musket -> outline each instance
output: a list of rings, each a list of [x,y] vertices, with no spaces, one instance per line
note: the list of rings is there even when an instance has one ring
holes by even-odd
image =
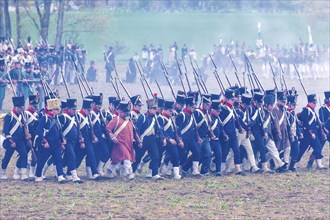
[[[217,67],[213,59],[209,53],[209,56],[213,65],[215,69],[213,73],[214,73],[216,79],[221,90],[222,90],[222,94],[224,94],[225,88],[221,80],[217,71]]]
[[[200,79],[200,81],[202,82],[201,86],[202,84],[202,88],[203,86],[205,90],[208,94],[208,92],[205,81],[204,80],[200,73],[201,73],[200,69],[196,60],[197,59],[194,59],[196,67],[197,67],[198,73],[197,71],[195,72],[199,74],[197,75]]]
[[[251,64],[247,56],[244,54],[246,60],[248,65],[248,69],[250,67],[252,74],[252,75],[254,78],[258,87],[264,92],[263,86],[261,84],[255,73]]]
[[[233,66],[235,70],[234,72],[237,79],[240,87],[242,87],[242,86],[237,73],[237,69],[235,63],[234,63],[232,58],[230,54],[229,55],[230,59]]]
[[[155,80],[157,86],[163,99],[165,99],[163,93],[157,80]]]
[[[128,91],[120,78],[118,78],[119,82],[127,95],[130,100],[131,97]]]
[[[63,81],[64,84],[67,92],[68,98],[71,98],[67,84],[63,73],[63,69],[61,69],[60,73],[61,71],[61,74]]]
[[[214,73],[216,79],[221,90],[221,93],[224,94],[225,94],[225,88],[216,70],[212,73]]]
[[[298,77],[300,84],[302,87],[306,96],[308,96],[308,94],[302,82],[301,76],[300,75],[297,69],[295,64],[293,64],[293,65],[298,76]]]
[[[142,78],[140,76],[140,80],[144,91],[147,99],[149,99],[146,89],[143,82]]]
[[[90,93],[89,93],[80,76],[80,72],[79,74],[78,69],[73,57],[73,55],[71,56],[72,60],[73,64],[74,64],[76,77],[77,77],[77,81],[80,89],[79,79],[81,83],[81,84],[85,91],[87,95],[92,95],[91,91]],[[82,96],[84,99],[83,93]]]
[[[275,86],[275,89],[278,90],[278,87],[276,81],[275,74],[272,67],[271,63],[268,59],[269,66],[270,66],[273,77],[273,81]]]
[[[232,86],[228,77],[225,70],[225,66],[221,61],[220,59],[221,67],[222,65],[223,69],[222,67],[223,71],[224,74],[226,79],[229,86],[230,88]]]
[[[17,96],[17,94],[13,83],[12,80],[10,73],[8,71],[8,76],[12,90],[15,97]]]
[[[181,84],[185,94],[187,94],[184,84],[182,79],[183,73],[182,74],[181,69],[178,61],[177,58],[175,58],[179,72],[180,73],[179,76]]]
[[[185,75],[187,83],[189,90],[190,91],[192,91],[191,88],[188,77],[187,72],[187,70],[184,59],[182,59],[183,64],[185,69]]]
[[[204,93],[209,93],[205,91],[207,90],[203,87],[203,83],[200,78],[192,62],[192,60],[191,56],[189,56],[190,60],[191,68],[192,66],[194,76],[197,86],[200,92],[200,87],[201,87]]]
[[[143,73],[143,75],[141,75],[141,76],[145,82],[145,84],[146,84],[151,95],[152,97],[153,95],[153,93],[149,84],[145,76],[145,71],[139,59],[139,64]],[[159,60],[158,56],[157,57]]]
[[[279,64],[281,71],[282,74],[281,75],[282,80],[284,84],[286,91],[288,91],[287,85],[284,77],[284,73],[280,60],[278,59]],[[283,91],[283,88],[282,89]]]
[[[168,73],[165,67],[165,64],[163,67],[163,64],[158,57],[157,57],[162,69],[163,69],[163,73],[171,90],[172,95],[173,95],[175,101],[176,98],[173,88],[168,77]]]
[[[31,135],[29,131],[28,125],[27,124],[27,120],[25,116],[24,112],[21,114],[24,122],[23,124],[25,137],[27,141],[26,142],[29,147],[31,151],[32,157],[35,161],[37,161],[37,157],[32,145],[31,139]]]
[[[91,94],[95,93],[94,92],[92,88],[89,84],[89,83],[86,78],[85,75],[84,67],[83,66],[81,62],[78,58],[76,54],[76,57],[81,67],[82,71],[81,75],[83,76],[81,77],[84,81],[87,86],[88,90],[89,88],[90,94]]]

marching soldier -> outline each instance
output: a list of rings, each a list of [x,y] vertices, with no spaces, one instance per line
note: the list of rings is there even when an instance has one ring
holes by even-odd
[[[220,100],[213,100],[212,103],[212,109],[210,114],[212,122],[211,129],[213,133],[216,137],[210,141],[211,146],[214,153],[215,173],[216,176],[221,176],[222,151],[222,148],[221,144],[220,139],[223,139],[228,141],[228,137],[224,132],[222,122],[219,117],[221,110],[221,104]]]
[[[180,161],[182,168],[182,172],[188,172],[188,170],[191,166],[187,158],[189,151],[191,151],[192,155],[191,157],[192,161],[192,175],[196,176],[200,175],[199,168],[200,152],[199,145],[202,141],[198,135],[195,127],[195,123],[193,113],[196,107],[194,97],[187,97],[183,99],[187,107],[177,115],[175,123],[176,123],[178,134],[182,140],[184,144],[184,148],[180,149],[179,154],[180,152]]]
[[[299,143],[298,141],[302,139],[303,135],[299,125],[298,122],[297,116],[295,112],[296,107],[297,103],[297,95],[296,91],[291,90],[290,92],[289,90],[289,95],[287,98],[288,102],[288,108],[287,110],[288,114],[288,118],[290,126],[289,129],[290,129],[289,136],[291,148],[291,152],[290,153],[291,159],[289,167],[289,171],[296,172],[295,164],[296,164],[300,149],[299,148]]]
[[[327,136],[328,143],[330,140],[330,91],[326,91],[325,93],[324,91],[325,98],[324,103],[319,110],[319,115],[322,125],[324,132]],[[323,147],[326,142],[326,140],[322,140],[321,143]]]
[[[257,167],[255,157],[253,152],[252,145],[250,139],[251,138],[250,117],[248,110],[251,104],[252,99],[252,95],[246,93],[241,95],[241,101],[240,105],[236,108],[236,111],[238,115],[239,123],[243,129],[241,134],[239,131],[237,131],[238,143],[239,146],[243,146],[246,151],[247,155],[247,158],[249,162],[251,169],[250,169],[252,173],[259,173],[263,171]]]
[[[229,152],[230,148],[233,150],[234,156],[235,174],[238,175],[246,175],[242,172],[241,167],[240,151],[239,149],[238,140],[236,134],[236,128],[237,114],[234,108],[234,104],[236,99],[236,95],[235,91],[231,89],[227,89],[225,92],[225,96],[226,100],[225,104],[222,108],[221,111],[220,118],[223,124],[223,128],[229,139],[228,140],[225,144],[225,148],[224,149],[222,162],[226,162],[225,161]],[[242,129],[239,124],[239,133],[242,133]]]
[[[76,156],[74,150],[78,142],[83,143],[84,141],[77,124],[76,118],[77,100],[70,97],[67,101],[67,109],[62,112],[57,118],[58,121],[61,126],[61,130],[62,130],[65,141],[65,147],[63,159],[65,165],[66,163],[67,169],[66,178],[76,183],[82,183],[81,179],[78,177],[76,169]]]
[[[260,161],[262,165],[262,170],[265,172],[270,172],[267,161],[266,156],[266,149],[264,141],[265,132],[263,128],[263,118],[261,114],[264,94],[260,92],[254,92],[253,97],[252,104],[250,108],[249,109],[249,114],[251,118],[250,124],[251,126],[251,132],[254,138],[253,144],[255,145],[255,156],[257,151],[259,151],[260,155]]]
[[[63,175],[64,175],[63,170],[63,162],[61,152],[64,148],[65,141],[63,139],[60,126],[56,119],[56,117],[60,112],[61,101],[57,98],[52,99],[47,99],[47,113],[40,119],[38,124],[37,131],[39,146],[39,157],[37,163],[37,167],[35,176],[35,181],[39,182],[43,181],[42,170],[46,162],[51,155],[56,166],[57,176],[58,182],[62,182],[66,180]]]
[[[196,108],[193,114],[196,123],[199,136],[200,137],[202,141],[200,145],[201,156],[200,160],[202,165],[201,167],[201,171],[200,173],[204,175],[208,175],[211,162],[212,153],[211,151],[210,140],[212,140],[216,138],[210,128],[211,120],[209,113],[210,108],[212,103],[210,99],[210,95],[202,95],[201,106],[198,108]]]
[[[134,163],[133,170],[136,165],[140,162],[146,151],[148,151],[148,153],[151,157],[151,161],[152,177],[153,180],[159,180],[163,179],[158,173],[158,164],[160,155],[157,147],[156,136],[158,135],[162,142],[164,147],[166,144],[166,139],[163,138],[163,134],[159,127],[155,117],[157,110],[157,103],[155,99],[148,99],[147,102],[148,109],[146,113],[139,116],[136,126],[137,132],[142,142],[141,150],[136,152],[136,162]]]
[[[276,146],[275,141],[278,137],[280,134],[279,127],[276,120],[272,114],[272,112],[274,108],[275,100],[275,96],[273,95],[266,95],[264,98],[264,108],[261,112],[262,117],[263,121],[262,127],[264,131],[264,139],[266,148],[268,151],[267,155],[269,159],[273,159],[275,165],[276,171],[277,172],[281,173],[286,172],[287,164],[283,162],[280,158],[278,150]]]
[[[24,97],[13,97],[12,99],[14,107],[12,111],[7,114],[4,119],[4,128],[3,132],[5,137],[5,141],[3,143],[3,147],[5,148],[5,152],[4,156],[2,160],[1,169],[2,167],[1,174],[1,179],[8,179],[6,173],[6,169],[13,154],[16,150],[19,154],[19,157],[16,163],[15,170],[13,178],[16,179],[20,179],[24,180],[28,178],[27,171],[27,158],[26,141],[31,137],[26,137],[23,125],[24,121],[22,115],[24,108]],[[20,170],[22,175],[20,177]]]
[[[90,114],[90,118],[94,136],[93,145],[96,159],[97,169],[100,176],[104,176],[105,174],[103,170],[103,168],[105,164],[109,158],[110,152],[105,140],[106,136],[105,135],[106,130],[103,129],[105,129],[102,114],[101,116],[100,112],[102,105],[102,96],[98,94],[96,94],[92,96],[94,102],[91,113]]]
[[[80,126],[79,127],[81,135],[84,139],[79,142],[78,142],[75,149],[76,158],[76,162],[75,166],[77,170],[81,163],[85,156],[86,156],[86,169],[87,177],[90,179],[97,179],[99,176],[96,163],[95,154],[92,143],[93,141],[93,135],[94,135],[91,129],[91,124],[89,118],[90,113],[92,110],[92,106],[93,100],[91,99],[84,99],[83,101],[82,108],[77,114],[77,121]]]
[[[287,98],[285,92],[281,91],[277,91],[277,104],[272,111],[275,120],[279,127],[279,136],[277,140],[276,138],[276,146],[279,152],[284,151],[283,157],[284,163],[285,161],[286,167],[289,163],[290,159],[290,153],[291,149],[290,145],[289,136],[288,125],[288,120],[285,107],[286,106]],[[290,135],[292,136],[291,132]]]
[[[32,156],[32,160],[31,160],[29,176],[30,178],[34,178],[35,177],[36,165],[37,161],[36,154],[37,148],[36,150],[35,142],[37,134],[38,118],[39,118],[38,113],[38,108],[39,102],[40,100],[38,95],[29,95],[29,105],[27,110],[23,113],[25,121],[26,124],[30,135],[31,135],[31,141],[28,141],[28,145],[31,147],[27,147],[27,151],[28,153],[31,149]]]
[[[322,169],[326,168],[322,165],[322,157],[323,159],[322,151],[322,147],[318,133],[320,132],[325,138],[325,136],[324,132],[320,129],[318,116],[316,114],[315,109],[317,101],[316,95],[315,94],[311,94],[307,96],[308,103],[306,107],[304,107],[298,118],[302,123],[303,130],[303,134],[304,138],[301,141],[299,146],[300,148],[300,153],[297,159],[297,162],[299,162],[309,146],[313,147],[313,156],[315,157],[317,166],[318,169]]]
[[[175,124],[173,123],[172,112],[173,107],[174,103],[173,101],[165,100],[164,103],[164,108],[161,115],[159,115],[158,119],[157,117],[159,125],[163,128],[164,135],[166,139],[166,156],[164,157],[169,157],[171,162],[171,166],[167,165],[171,168],[173,167],[173,178],[176,179],[181,179],[181,175],[179,173],[179,158],[178,147],[183,147],[183,145],[182,141],[177,139]],[[167,175],[171,174],[169,171],[165,173]]]
[[[133,124],[130,119],[130,112],[131,108],[130,103],[126,102],[120,102],[118,106],[118,117],[110,121],[106,128],[110,131],[110,137],[113,143],[112,159],[109,168],[108,168],[111,172],[109,176],[111,178],[115,178],[116,172],[119,168],[120,164],[123,163],[124,171],[124,175],[128,180],[134,179],[134,175],[132,167],[132,163],[135,162],[135,156],[133,146],[134,137],[136,137],[134,127],[133,129]]]

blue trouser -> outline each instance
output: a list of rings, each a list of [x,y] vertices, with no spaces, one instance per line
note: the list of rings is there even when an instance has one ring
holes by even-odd
[[[63,162],[61,152],[62,151],[60,146],[59,143],[49,143],[50,147],[48,148],[46,148],[42,146],[40,147],[38,153],[39,151],[38,158],[36,172],[36,177],[41,177],[42,173],[42,168],[43,170],[44,165],[51,155],[56,166],[57,175],[59,176],[63,175]]]
[[[201,151],[201,160],[200,160],[202,165],[201,168],[201,174],[204,174],[209,172],[210,165],[211,163],[212,155],[211,146],[209,141],[208,138],[202,138]]]
[[[96,164],[98,165],[100,161],[104,163],[106,163],[109,158],[109,149],[104,139],[102,138],[100,139],[99,139],[97,143],[93,143],[94,150],[95,154]]]
[[[315,157],[315,159],[321,159],[323,158],[322,151],[322,146],[318,137],[317,135],[315,139],[314,140],[308,131],[305,131],[304,133],[304,137],[301,141],[299,146],[300,150],[299,157],[298,155],[297,162],[299,162],[309,146],[311,146],[313,149],[313,154]]]
[[[214,153],[214,158],[215,156],[214,162],[216,166],[216,172],[220,172],[221,170],[222,153],[221,145],[219,140],[211,140],[210,144],[211,144],[212,149]]]
[[[298,138],[296,137],[295,136],[294,141],[290,141],[291,149],[290,153],[291,159],[292,162],[296,163],[300,153],[299,143],[298,142]]]
[[[18,168],[27,168],[27,154],[26,145],[24,140],[17,140],[13,139],[13,140],[16,144],[16,147],[14,148],[7,146],[5,152],[4,156],[2,160],[2,166],[1,164],[2,169],[6,169],[14,152],[17,151],[19,155],[19,158],[17,159],[16,166]]]
[[[152,170],[152,176],[154,176],[158,174],[158,168],[159,156],[159,150],[157,146],[156,139],[157,138],[153,135],[149,136],[144,137],[143,142],[143,147],[136,151],[136,162],[134,162],[132,166],[133,167],[133,171],[134,173],[136,169],[138,164],[139,164],[146,151],[148,151],[148,153],[151,157],[150,167]]]
[[[180,160],[180,164],[182,165],[183,170],[187,171],[192,166],[192,162],[199,162],[200,160],[200,147],[198,143],[196,142],[194,137],[183,137],[184,147],[185,148],[179,149]],[[192,155],[188,158],[189,149],[191,151]]]
[[[254,142],[253,147],[254,145],[253,151],[254,149],[255,158],[257,158],[257,153],[259,150],[260,154],[260,162],[263,163],[267,162],[266,155],[266,148],[263,137],[260,132],[261,131],[257,130],[252,129],[252,133],[255,139],[253,142]]]
[[[174,167],[178,167],[179,165],[179,158],[178,147],[175,143],[175,145],[171,144],[168,140],[167,142],[166,149],[166,153],[164,161],[165,163],[169,161],[170,160],[173,166]]]
[[[226,143],[225,141],[225,145],[222,156],[222,161],[224,164],[226,160],[229,152],[230,148],[233,150],[234,156],[234,163],[237,164],[241,164],[240,156],[240,152],[238,144],[237,135],[236,137],[236,132],[227,132],[229,139]]]
[[[67,140],[67,142],[65,146],[65,149],[63,159],[64,163],[67,167],[67,175],[71,175],[71,171],[76,169],[76,156],[74,150],[76,145],[75,141],[69,140]]]
[[[94,150],[92,144],[90,140],[85,139],[85,148],[81,148],[80,145],[80,143],[77,143],[75,148],[76,160],[76,165],[75,163],[76,170],[81,164],[81,163],[85,156],[86,156],[86,166],[92,167],[91,168],[92,174],[98,174],[97,169],[97,168]]]

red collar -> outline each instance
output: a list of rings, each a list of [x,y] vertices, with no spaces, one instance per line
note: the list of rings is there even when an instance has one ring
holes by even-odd
[[[19,115],[15,109],[14,107],[13,110],[12,110],[14,114],[18,116]]]
[[[93,111],[96,113],[99,113],[99,110],[97,108],[93,107]]]
[[[30,107],[26,110],[33,114],[34,112]]]
[[[328,107],[330,107],[330,102],[325,105]]]
[[[169,115],[164,112],[162,112],[162,116],[167,117],[165,118],[169,118],[171,116]]]
[[[204,113],[206,113],[206,110],[204,108],[200,107],[198,108]]]
[[[185,109],[184,107],[183,112],[189,115],[191,115],[193,113],[190,111],[186,108]]]
[[[70,116],[72,115],[70,113],[67,109],[62,112],[65,113]]]
[[[230,108],[234,107],[233,106],[227,102],[226,101],[226,106]]]
[[[51,117],[54,117],[54,115],[51,111],[47,111],[47,113],[46,114]]]
[[[86,116],[85,112],[84,112],[82,108],[79,112],[84,116]]]
[[[308,107],[312,109],[313,110],[315,109],[310,105],[308,103],[306,107]]]
[[[155,115],[152,115],[148,110],[145,114],[145,115],[153,117]]]
[[[117,116],[119,115],[118,111],[115,111],[113,114]]]

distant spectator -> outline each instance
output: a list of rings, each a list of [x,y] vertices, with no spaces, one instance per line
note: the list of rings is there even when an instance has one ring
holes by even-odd
[[[88,68],[87,75],[87,81],[91,82],[95,82],[96,80],[96,74],[97,70],[95,66],[95,61],[93,60],[91,61],[90,62],[90,67]]]

